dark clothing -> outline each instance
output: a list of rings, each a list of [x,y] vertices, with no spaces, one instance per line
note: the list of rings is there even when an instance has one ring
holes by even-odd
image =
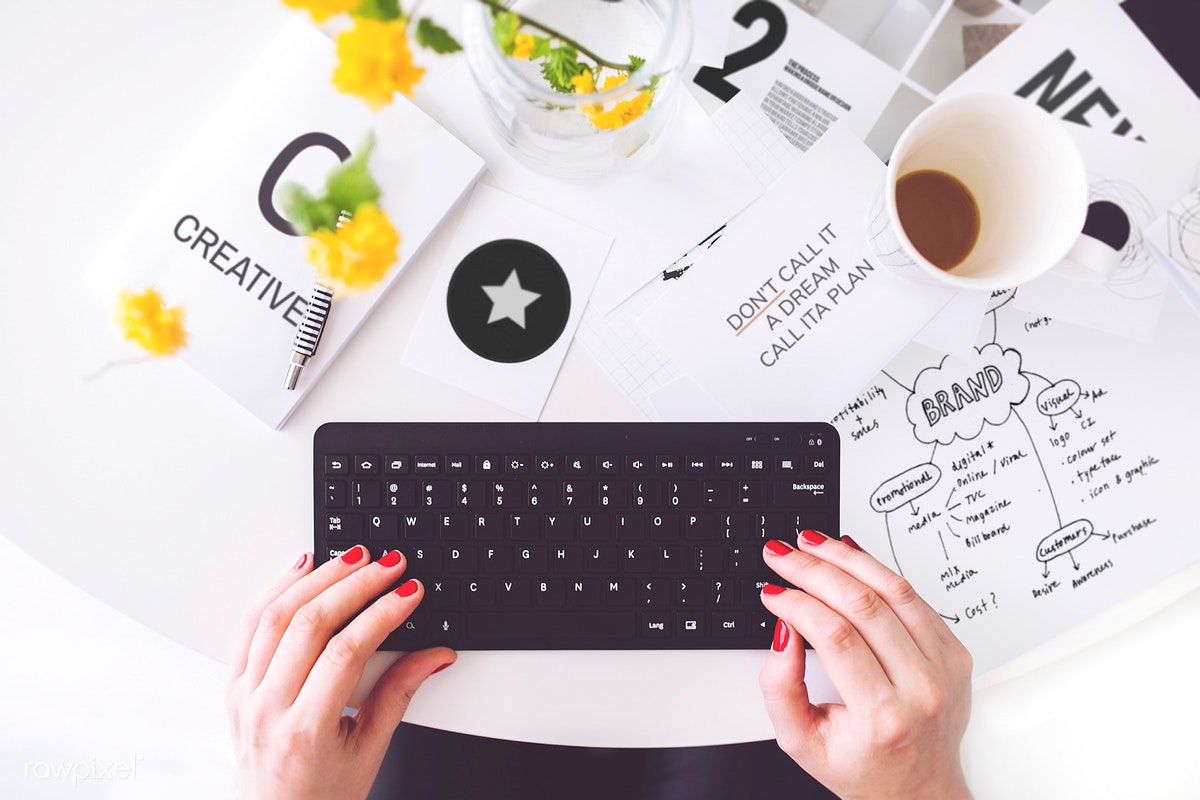
[[[368,800],[451,800],[480,798],[484,800],[537,800],[548,798],[569,800],[741,800],[745,798],[785,797],[798,800],[836,797],[799,768],[773,741],[721,746],[661,749],[617,749],[572,747],[521,743],[457,734],[401,723]]]

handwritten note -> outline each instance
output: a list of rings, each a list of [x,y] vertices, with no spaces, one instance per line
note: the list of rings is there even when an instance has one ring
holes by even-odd
[[[1167,295],[1158,341],[1146,343],[1024,313],[1014,303],[1021,289],[995,293],[973,353],[964,361],[911,346],[831,418],[843,438],[843,531],[907,578],[973,652],[977,677],[1198,559],[1200,552],[1187,486],[1200,440],[1192,408],[1198,385],[1188,365],[1200,330],[1200,320],[1174,295]]]

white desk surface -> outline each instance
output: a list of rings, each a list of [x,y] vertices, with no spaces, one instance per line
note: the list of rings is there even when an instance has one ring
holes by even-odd
[[[288,16],[274,0],[100,4],[68,0],[9,6],[0,29],[0,108],[5,109],[0,164],[0,239],[4,244],[4,377],[0,381],[0,497],[4,511],[0,532],[71,583],[159,633],[208,656],[225,659],[231,633],[254,596],[311,545],[310,442],[315,427],[329,419],[513,419],[509,413],[396,365],[446,243],[435,239],[280,433],[271,431],[179,362],[164,359],[125,368],[88,383],[83,378],[123,352],[109,324],[108,311],[82,280],[83,273]],[[1190,749],[1200,694],[1192,675],[1200,655],[1200,567],[1196,566],[976,683],[976,709],[964,748],[969,774],[982,797],[1002,787],[1035,797],[1046,787],[1080,787],[1081,796],[1195,796],[1200,793],[1200,768]],[[771,738],[754,682],[762,655],[738,652],[723,656],[647,657],[613,675],[613,655],[468,654],[421,693],[411,712],[412,721],[496,737],[577,744],[646,746],[704,744]],[[636,420],[638,413],[583,351],[573,348],[542,416],[549,420]]]

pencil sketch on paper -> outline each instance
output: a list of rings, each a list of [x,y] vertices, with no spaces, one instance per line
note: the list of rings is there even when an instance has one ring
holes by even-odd
[[[1079,329],[1019,311],[1012,304],[1016,290],[993,293],[981,338],[965,360],[916,347],[900,358],[833,418],[843,442],[844,528],[876,556],[905,576],[968,644],[982,670],[998,665],[1092,608],[1097,609],[1144,578],[1147,560],[1160,559],[1147,544],[1164,533],[1169,512],[1159,498],[1177,465],[1170,446],[1144,435],[1138,399],[1125,396],[1131,385],[1104,359],[1066,357],[1063,342],[1080,335]]]
[[[1184,198],[1167,212],[1167,254],[1175,263],[1195,276],[1200,277],[1200,192],[1194,192]]]

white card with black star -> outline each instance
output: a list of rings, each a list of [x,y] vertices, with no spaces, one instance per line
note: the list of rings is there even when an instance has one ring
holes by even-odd
[[[609,236],[482,183],[472,192],[449,248],[447,260],[438,273],[402,359],[404,365],[462,389],[530,419],[538,419],[614,239]]]

